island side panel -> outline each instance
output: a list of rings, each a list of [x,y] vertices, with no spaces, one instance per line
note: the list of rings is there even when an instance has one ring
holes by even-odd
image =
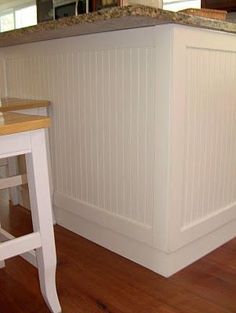
[[[171,111],[170,191],[169,198],[170,223],[169,242],[169,251],[176,251],[182,247],[191,247],[193,257],[204,255],[232,238],[236,236],[236,143],[235,139],[236,131],[236,99],[235,95],[236,77],[235,71],[236,65],[236,37],[232,34],[175,26],[173,40],[173,73]],[[183,253],[183,258],[187,256]]]
[[[169,276],[235,236],[235,132],[235,56],[236,50],[235,35],[225,33],[174,25],[165,25],[153,27],[136,29],[43,42],[2,49],[6,61],[8,94],[15,97],[51,99],[52,105],[53,126],[51,130],[51,139],[55,192],[54,197],[55,211],[58,223],[165,276]]]
[[[53,123],[51,131],[51,139],[54,180],[54,197],[55,211],[58,223],[104,246],[151,268],[157,268],[161,258],[165,258],[164,251],[156,257],[156,249],[165,250],[167,246],[167,224],[166,199],[168,156],[168,112],[169,90],[168,84],[170,72],[167,70],[171,54],[170,29],[166,26],[152,27],[70,38],[30,44],[4,49],[7,67],[7,80],[10,96],[51,99]],[[150,248],[153,256],[147,255]],[[163,273],[166,263],[161,261],[163,265]]]

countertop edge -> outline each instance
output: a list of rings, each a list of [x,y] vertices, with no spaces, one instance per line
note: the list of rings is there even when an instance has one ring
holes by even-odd
[[[225,21],[195,16],[180,12],[173,12],[140,5],[133,5],[135,6],[115,7],[95,12],[61,19],[56,21],[52,21],[41,23],[37,25],[25,28],[5,32],[0,34],[0,47],[4,47],[42,41],[97,33],[143,27],[148,27],[163,24],[176,24],[215,30],[231,33],[236,33],[236,23]]]

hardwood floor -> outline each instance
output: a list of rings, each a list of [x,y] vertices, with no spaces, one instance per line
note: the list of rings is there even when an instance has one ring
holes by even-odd
[[[235,239],[168,279],[162,277],[87,240],[57,225],[55,231],[58,259],[57,281],[59,297],[64,313],[207,313],[236,313],[236,239]],[[16,257],[6,261],[6,267],[0,270],[0,313],[49,313],[40,293],[36,269],[20,258]],[[4,227],[16,235],[25,234],[31,230],[30,213],[22,207],[8,207],[8,201],[0,193],[0,212],[1,222]]]

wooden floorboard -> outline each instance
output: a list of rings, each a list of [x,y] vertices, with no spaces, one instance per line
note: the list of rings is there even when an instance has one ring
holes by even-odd
[[[236,312],[236,239],[235,239],[178,273],[167,279],[154,273],[71,232],[59,226],[55,226],[55,233],[58,259],[57,282],[59,297],[64,313],[232,313]],[[6,261],[6,267],[0,270],[0,313],[49,313],[40,293],[37,274],[37,270],[19,257]],[[17,236],[31,231],[30,212],[20,207],[9,207],[8,202],[0,195],[0,214],[1,222],[6,229]]]

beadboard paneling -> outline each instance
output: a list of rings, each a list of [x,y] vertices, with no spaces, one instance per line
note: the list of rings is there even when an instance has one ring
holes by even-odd
[[[236,152],[235,134],[236,108],[235,95],[236,77],[234,69],[236,64],[236,38],[230,34],[220,33],[178,26],[174,29],[173,40],[173,70],[171,110],[170,159],[170,199],[169,203],[170,223],[173,227],[170,233],[169,248],[173,251],[197,239],[215,231],[219,228],[236,219],[236,183],[235,178],[236,166],[235,162]]]
[[[185,164],[182,225],[183,229],[204,218],[236,204],[236,143],[235,139],[236,129],[236,106],[235,98],[236,74],[235,70],[236,66],[236,52],[228,52],[216,50],[200,49],[188,48],[186,54],[187,58],[186,129]]]
[[[139,227],[151,234],[152,229],[154,204],[154,184],[153,173],[155,154],[155,119],[156,101],[155,97],[156,75],[152,68],[156,61],[156,47],[144,45],[139,46],[133,45],[130,35],[124,44],[113,49],[111,41],[110,47],[86,47],[86,40],[91,44],[91,40],[83,39],[85,44],[80,48],[80,41],[74,38],[66,39],[68,46],[58,51],[50,42],[44,51],[36,50],[33,43],[31,53],[24,54],[22,46],[18,55],[9,47],[6,62],[8,87],[12,96],[50,99],[53,104],[52,110],[53,122],[51,134],[55,197],[55,204],[60,207],[65,200],[71,199],[72,205],[68,205],[68,209],[91,218],[90,209],[97,212],[102,216],[107,213],[107,220],[103,216],[103,224],[109,227],[109,216],[125,219],[134,227]],[[123,227],[117,226],[117,231],[124,231]],[[150,241],[152,236],[148,235]],[[29,44],[25,50],[29,49]]]
[[[61,207],[68,202],[66,209],[104,226],[131,236],[132,231],[124,230],[121,225],[123,219],[134,231],[133,238],[152,244],[152,235],[156,246],[168,249],[168,240],[172,241],[171,250],[228,222],[235,214],[235,193],[234,170],[235,144],[233,138],[235,127],[234,91],[235,81],[234,67],[236,50],[230,36],[216,33],[177,27],[173,33],[173,55],[165,53],[171,48],[171,28],[159,26],[158,30],[137,30],[87,36],[52,41],[4,49],[5,53],[7,86],[11,96],[51,99],[53,105],[52,109],[53,123],[51,135],[55,196],[55,205]],[[215,38],[214,45],[208,43],[210,37]],[[231,48],[226,51],[223,39]],[[218,216],[218,223],[214,222],[214,216]],[[112,221],[117,218],[117,225]],[[162,81],[157,81],[161,75]]]
[[[1,97],[3,97],[7,95],[7,90],[6,79],[5,72],[6,74],[5,67],[5,57],[3,53],[0,53],[0,74],[1,72],[0,79],[0,83]]]
[[[235,35],[175,25],[162,26],[77,37],[6,48],[2,50],[5,56],[8,94],[14,96],[51,99],[53,105],[51,111],[53,122],[51,135],[54,181],[54,203],[60,224],[114,251],[167,275],[202,256],[234,236],[236,215],[235,196],[235,161],[236,148],[234,140],[235,126],[235,103],[234,99],[236,39]],[[160,265],[159,259],[164,255],[166,262]],[[142,257],[148,250],[149,254],[144,262]]]

